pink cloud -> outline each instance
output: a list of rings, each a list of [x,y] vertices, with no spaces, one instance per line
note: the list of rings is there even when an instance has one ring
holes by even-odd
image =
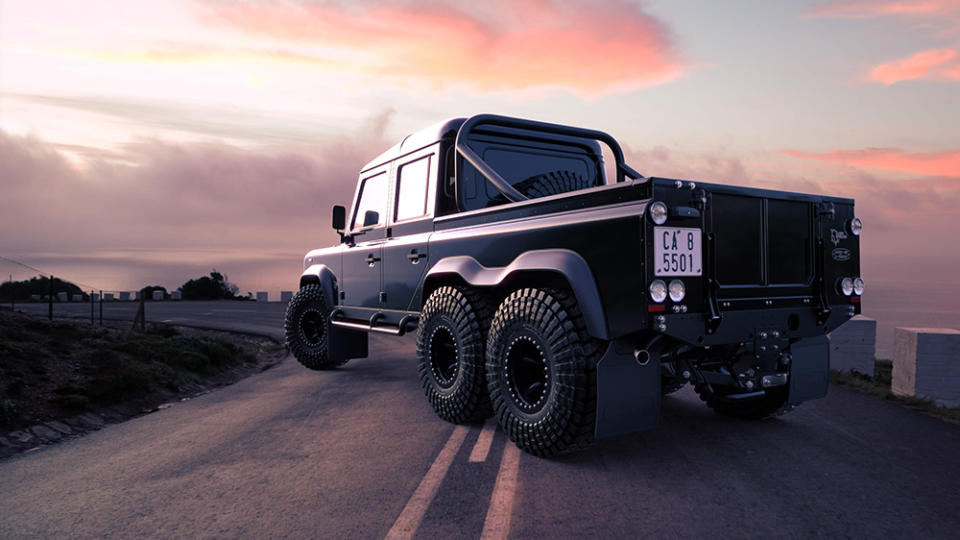
[[[860,19],[861,18],[873,18],[885,16],[920,16],[927,17],[947,14],[960,10],[960,0],[922,0],[918,1],[860,0],[843,0],[823,3],[814,6],[807,10],[806,16],[811,17]]]
[[[921,175],[956,177],[960,178],[960,150],[931,153],[910,153],[899,149],[885,148],[868,148],[861,150],[836,150],[824,153],[805,152],[794,150],[783,150],[784,154],[797,158],[817,160],[878,169],[882,169]]]
[[[934,49],[917,53],[907,58],[878,65],[871,69],[869,75],[869,80],[887,85],[893,84],[899,81],[947,77],[952,78],[950,74],[960,69],[960,64],[955,64],[951,66],[945,66],[958,57],[957,51],[950,49]]]
[[[207,19],[252,34],[285,42],[345,51],[349,59],[340,68],[425,81],[443,86],[466,83],[484,91],[504,91],[543,87],[561,87],[586,96],[635,89],[666,82],[681,75],[686,68],[674,50],[672,34],[664,24],[633,3],[621,0],[595,4],[582,0],[563,2],[556,0],[493,1],[481,4],[431,3],[416,5],[404,2],[382,4],[373,2],[300,4],[287,1],[208,3],[205,11]]]

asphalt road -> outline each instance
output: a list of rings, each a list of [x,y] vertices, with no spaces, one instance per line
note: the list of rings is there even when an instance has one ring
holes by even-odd
[[[602,441],[593,449],[554,461],[521,454],[494,426],[453,427],[434,417],[416,381],[412,338],[372,337],[370,359],[356,360],[332,372],[310,372],[290,358],[271,370],[212,393],[67,442],[0,461],[0,538],[49,537],[93,538],[160,537],[422,538],[449,537],[575,538],[590,537],[748,537],[955,538],[958,527],[960,427],[833,385],[828,396],[777,419],[749,423],[715,416],[688,387],[664,401],[662,426],[652,431]],[[148,314],[191,322],[204,313],[215,313],[221,327],[235,324],[276,333],[282,308],[276,304],[183,303],[168,313],[158,303]]]

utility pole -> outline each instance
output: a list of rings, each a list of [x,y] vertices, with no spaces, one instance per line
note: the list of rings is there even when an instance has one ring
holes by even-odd
[[[90,313],[91,325],[95,324],[94,307],[94,290],[91,290],[90,295]]]
[[[15,289],[12,277],[12,273],[10,274],[11,296],[11,311],[15,310]]]
[[[48,318],[51,322],[53,319],[53,300],[54,288],[53,281],[54,277],[52,274],[49,278],[48,297]]]
[[[100,290],[99,299],[99,320],[100,326],[103,326],[103,292],[104,291]]]

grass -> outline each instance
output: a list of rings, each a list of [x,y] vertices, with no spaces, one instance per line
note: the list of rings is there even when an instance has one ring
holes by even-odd
[[[858,373],[841,372],[835,370],[831,370],[831,381],[848,387],[858,391],[879,397],[894,402],[912,409],[933,415],[955,423],[960,423],[960,409],[939,406],[933,401],[928,399],[910,396],[900,396],[893,393],[891,389],[892,379],[892,360],[876,359],[874,368],[874,372],[871,377]]]
[[[45,320],[5,311],[0,313],[0,431],[12,430],[37,423],[163,393],[178,392],[182,385],[199,382],[224,372],[240,364],[255,364],[257,360],[248,350],[222,339],[196,335],[183,335],[174,327],[167,325],[152,326],[144,333],[97,327],[81,323]]]

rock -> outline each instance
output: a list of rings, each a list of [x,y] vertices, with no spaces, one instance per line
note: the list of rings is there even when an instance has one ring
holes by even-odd
[[[26,430],[10,432],[7,437],[11,440],[21,444],[25,444],[34,441],[35,438],[33,434]]]
[[[35,436],[43,441],[48,442],[58,441],[64,437],[60,432],[41,424],[30,427],[30,430]]]
[[[14,443],[10,441],[5,437],[0,437],[0,448],[5,448],[14,446]]]
[[[91,429],[99,429],[105,425],[104,419],[99,416],[95,414],[89,413],[85,413],[75,418],[81,422],[87,427]]]
[[[54,430],[64,435],[69,435],[73,433],[73,430],[69,426],[62,422],[56,421],[44,422],[45,426]]]

